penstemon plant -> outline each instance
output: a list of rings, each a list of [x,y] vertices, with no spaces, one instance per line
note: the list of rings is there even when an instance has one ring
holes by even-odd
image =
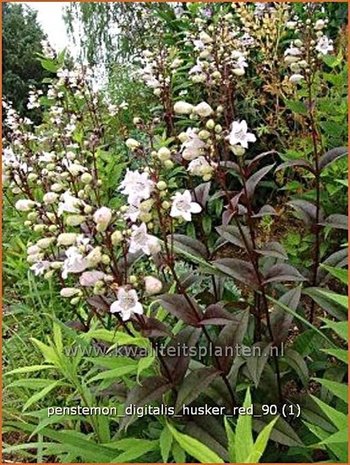
[[[138,417],[126,407],[142,408],[157,402],[171,406],[181,420],[158,419],[162,461],[169,461],[170,448],[175,461],[186,461],[185,453],[201,462],[260,461],[269,437],[283,445],[304,448],[303,442],[284,418],[265,418],[261,423],[238,417],[234,433],[229,419],[213,421],[216,430],[205,447],[206,437],[193,413],[180,414],[185,406],[218,405],[228,415],[239,405],[249,406],[251,395],[246,386],[254,386],[254,407],[263,413],[263,404],[272,404],[280,414],[293,399],[289,392],[291,377],[297,375],[297,393],[308,387],[310,376],[304,353],[291,344],[283,347],[292,333],[306,329],[329,343],[329,339],[314,324],[316,307],[325,308],[333,298],[320,289],[330,278],[330,267],[345,267],[346,249],[335,250],[325,259],[321,245],[331,228],[345,228],[345,215],[325,215],[322,205],[322,171],[346,154],[345,147],[330,148],[319,123],[316,100],[325,89],[320,88],[325,56],[333,51],[334,45],[324,32],[327,24],[323,11],[307,4],[300,19],[288,4],[233,5],[232,11],[192,5],[172,19],[179,28],[176,41],[163,28],[164,40],[155,41],[139,55],[138,70],[131,78],[143,82],[155,101],[149,120],[134,114],[132,127],[115,133],[115,121],[129,104],[114,105],[95,88],[92,71],[86,66],[65,67],[64,57],[48,48],[41,58],[44,67],[55,73],[45,95],[31,91],[28,108],[43,108],[43,121],[38,127],[15,111],[5,100],[4,178],[6,198],[22,216],[31,233],[26,258],[34,275],[54,283],[55,289],[68,303],[73,320],[62,326],[77,346],[105,344],[110,353],[116,347],[148,349],[145,358],[137,352],[109,361],[78,358],[72,365],[64,358],[61,331],[56,320],[54,344],[47,346],[34,339],[49,364],[60,372],[71,390],[88,406],[116,388],[123,411],[116,420],[119,435],[126,434]],[[313,235],[310,267],[297,267],[292,264],[279,236],[264,232],[265,224],[290,221],[290,206]],[[282,209],[264,191],[278,188],[278,178],[290,167],[306,170],[312,179],[299,197],[290,199]],[[284,153],[291,119],[290,111],[302,114],[297,122],[310,130],[311,142],[307,157],[285,161]],[[271,72],[271,86],[263,88],[263,93],[274,97],[271,115],[262,107],[260,125],[253,101],[250,113],[245,102],[247,81],[263,79]],[[139,443],[140,455],[113,455],[108,445],[114,443],[97,420],[87,419],[95,440],[102,445],[101,460],[121,462],[140,458],[143,446],[154,452],[154,445]],[[338,320],[345,320],[344,309],[333,303],[329,312]],[[37,400],[63,385],[55,381]],[[270,19],[273,26],[266,39],[261,32]],[[247,434],[247,445],[238,445],[242,434]],[[263,134],[269,124],[272,144]],[[220,444],[220,431],[226,431],[225,445]],[[261,432],[254,444],[251,428]],[[254,355],[243,355],[241,349],[250,349]],[[325,369],[325,360],[314,362]],[[242,390],[248,392],[243,403]],[[305,319],[304,307],[310,312]]]

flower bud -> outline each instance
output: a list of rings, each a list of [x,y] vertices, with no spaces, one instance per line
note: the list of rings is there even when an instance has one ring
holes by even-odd
[[[164,161],[170,159],[171,153],[169,149],[165,147],[161,147],[158,152],[157,157],[158,155],[159,160]]]
[[[70,215],[66,217],[65,222],[68,226],[78,226],[84,222],[85,221],[85,217],[82,215]]]
[[[109,265],[111,261],[110,257],[106,254],[103,254],[101,258],[101,262],[105,265]]]
[[[24,212],[27,212],[31,210],[35,206],[35,202],[29,199],[21,199],[17,201],[15,205],[16,210]]]
[[[57,239],[57,243],[60,247],[62,245],[65,246],[69,246],[75,243],[77,236],[77,234],[75,233],[63,233],[59,235]]]
[[[206,102],[202,102],[200,103],[194,107],[194,111],[198,116],[202,117],[206,117],[210,116],[213,112],[213,110]]]
[[[177,114],[190,114],[194,108],[193,105],[184,101],[178,101],[180,102],[176,102],[174,106],[174,112]]]
[[[231,149],[233,153],[237,156],[239,156],[239,157],[244,155],[245,151],[245,150],[242,146],[238,145],[234,145],[236,146],[231,146]]]
[[[112,218],[112,212],[109,208],[105,207],[101,207],[94,213],[93,218],[94,222],[97,224],[98,228],[99,231],[102,232],[106,230]]]
[[[45,225],[43,224],[35,224],[33,228],[34,232],[40,233],[44,231],[45,229]]]
[[[125,143],[127,147],[131,150],[133,150],[137,149],[140,145],[140,143],[136,140],[132,138],[128,138]]]
[[[215,125],[215,123],[213,119],[209,119],[206,123],[207,130],[208,129],[210,130],[214,129]]]
[[[87,184],[91,183],[93,179],[92,175],[89,173],[83,173],[80,178],[82,183]]]
[[[76,288],[62,288],[60,292],[61,297],[70,298],[78,294],[81,295],[81,290]]]
[[[56,202],[58,198],[58,194],[53,192],[47,192],[43,197],[43,202],[46,204],[52,204]]]
[[[167,187],[167,185],[165,181],[159,181],[156,185],[158,189],[158,190],[162,191],[166,189]]]
[[[174,164],[175,163],[171,160],[166,160],[163,164],[165,165],[163,166],[167,169],[169,169],[173,168]]]
[[[87,260],[90,267],[95,267],[101,262],[102,258],[101,248],[100,246],[96,246],[86,257],[86,261]]]
[[[137,276],[133,275],[130,275],[129,278],[129,283],[131,284],[135,284],[137,281]]]
[[[115,230],[111,236],[111,240],[113,245],[117,245],[118,244],[123,240],[123,236],[121,232],[117,230],[116,231]]]
[[[62,184],[58,183],[54,183],[53,185],[52,183],[51,190],[54,192],[61,192],[64,188],[64,186]]]
[[[206,140],[210,137],[210,133],[209,132],[205,130],[201,130],[198,134],[198,137],[202,140]]]
[[[147,276],[144,278],[145,290],[148,295],[152,295],[157,294],[161,292],[163,286],[161,281],[158,279],[152,276]]]
[[[163,201],[161,205],[162,205],[162,208],[166,210],[170,208],[171,205],[170,202],[166,201]]]
[[[55,240],[55,238],[53,237],[47,237],[49,238],[44,238],[37,241],[37,246],[41,249],[47,249]]]

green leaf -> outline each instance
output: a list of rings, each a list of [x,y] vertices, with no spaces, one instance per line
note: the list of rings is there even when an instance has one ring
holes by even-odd
[[[337,322],[332,321],[325,318],[319,318],[325,323],[325,327],[332,329],[336,334],[346,341],[348,340],[348,323],[347,321]]]
[[[173,437],[170,430],[166,424],[160,435],[160,446],[161,456],[164,463],[168,462],[170,452],[173,440]]]
[[[4,376],[6,376],[14,374],[18,374],[27,373],[44,370],[46,369],[55,368],[53,365],[31,365],[33,366],[28,366],[17,368],[6,373],[4,373]]]
[[[144,439],[132,438],[127,438],[119,441],[115,444],[117,449],[122,448],[123,452],[111,460],[112,463],[129,463],[137,459],[142,456],[151,451],[157,450],[159,446],[158,441],[154,440],[153,441]],[[108,447],[108,444],[105,445]]]
[[[252,452],[248,457],[245,463],[258,463],[265,450],[273,428],[279,417],[278,416],[272,420],[269,424],[265,426],[258,436],[253,446]]]
[[[347,285],[348,283],[348,271],[347,269],[343,269],[336,267],[328,266],[324,264],[321,264],[321,267],[325,269],[327,271],[333,276],[341,281],[342,283]]]
[[[252,423],[252,419],[251,415],[239,415],[237,422],[235,434],[236,459],[237,463],[244,463],[249,456],[252,451],[253,446]],[[248,387],[246,394],[244,402],[242,407],[249,408],[252,404],[250,390]]]
[[[231,463],[236,463],[235,444],[235,434],[230,425],[226,417],[224,417],[224,423],[227,437],[228,441],[228,445],[229,459]]]
[[[347,415],[346,415],[325,403],[316,397],[312,395],[310,395],[312,399],[316,402],[323,412],[327,415],[330,420],[338,429],[339,430],[341,430],[347,427]]]
[[[347,364],[348,362],[348,351],[343,349],[336,349],[330,348],[332,349],[319,349],[323,352],[327,353],[328,355],[336,357],[338,359],[343,362]]]
[[[201,463],[225,463],[216,453],[211,450],[205,445],[199,441],[185,434],[178,432],[172,425],[168,424],[168,427],[172,434],[174,438],[185,451],[191,456],[197,460]]]
[[[125,365],[121,367],[112,370],[108,370],[98,374],[87,381],[87,385],[88,384],[95,381],[109,379],[113,378],[115,380],[127,374],[131,373],[136,372],[136,366],[133,364],[129,365]]]
[[[347,385],[341,383],[326,379],[316,378],[312,378],[321,384],[333,394],[342,400],[346,403],[347,403],[348,399],[348,389]]]
[[[26,410],[33,404],[39,401],[40,400],[56,387],[61,384],[60,381],[54,381],[54,382],[43,388],[41,391],[37,392],[27,400],[23,407],[22,411],[24,412]]]
[[[292,368],[298,375],[304,386],[307,386],[309,379],[309,375],[308,368],[302,356],[296,351],[292,349],[288,349],[286,352],[284,359]]]
[[[305,115],[307,115],[307,108],[304,102],[298,101],[286,100],[285,103],[287,108],[294,112],[295,113]]]

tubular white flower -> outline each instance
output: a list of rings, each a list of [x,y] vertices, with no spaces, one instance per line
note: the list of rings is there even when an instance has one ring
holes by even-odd
[[[128,202],[129,204],[137,206],[141,200],[145,200],[149,198],[154,187],[154,182],[149,179],[149,176],[147,172],[139,173],[139,171],[134,171],[127,170],[126,174],[123,181],[121,183],[119,189],[124,195],[128,195]]]
[[[201,155],[203,150],[206,146],[205,142],[201,140],[196,132],[192,128],[188,128],[185,134],[187,139],[181,146],[182,157],[186,160],[190,161],[193,160]]]
[[[320,37],[315,48],[315,50],[322,54],[322,55],[326,55],[334,49],[333,45],[333,41],[328,38],[328,37],[324,35],[325,36]]]
[[[65,279],[67,278],[69,273],[80,273],[84,271],[88,268],[89,264],[85,257],[80,253],[78,247],[73,246],[69,248],[65,252],[67,259],[63,262],[62,273],[62,278]]]
[[[136,313],[137,314],[143,314],[143,308],[141,304],[138,299],[137,292],[133,289],[130,290],[123,287],[118,289],[117,300],[111,304],[110,309],[110,313],[120,313],[122,317],[123,321],[129,320],[132,315]]]
[[[233,122],[232,124],[230,133],[228,137],[229,142],[232,146],[236,145],[240,145],[244,148],[248,148],[248,142],[256,142],[256,138],[253,133],[249,133],[246,121],[242,120],[241,122]]]
[[[160,246],[158,238],[147,233],[147,228],[145,223],[143,223],[139,226],[133,225],[133,231],[130,238],[129,252],[132,253],[139,252],[137,251],[141,250],[147,255],[158,253],[160,250]]]
[[[172,205],[170,215],[175,218],[181,218],[187,221],[191,221],[192,217],[191,213],[199,213],[203,208],[197,203],[192,201],[191,195],[189,191],[185,189],[184,193],[177,192],[172,198]]]

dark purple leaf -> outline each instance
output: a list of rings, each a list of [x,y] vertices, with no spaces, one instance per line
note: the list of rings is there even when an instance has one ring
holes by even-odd
[[[249,318],[249,310],[248,309],[235,313],[236,321],[225,326],[221,331],[215,343],[215,351],[216,357],[215,361],[217,368],[227,374],[230,370],[233,361],[237,353],[237,348],[242,342],[247,330]]]
[[[288,335],[289,329],[292,323],[294,316],[287,312],[281,307],[276,304],[270,316],[272,331],[274,339],[274,344],[278,346],[287,339]],[[300,286],[290,290],[284,294],[278,301],[292,310],[296,312],[301,296],[301,290]]]
[[[161,400],[164,393],[168,391],[172,387],[168,380],[162,377],[158,376],[154,376],[143,379],[141,386],[137,385],[131,389],[129,393],[125,402],[125,408],[129,406],[136,407],[141,407],[157,400]],[[134,415],[126,415],[121,422],[120,426],[121,430],[125,428],[133,421]]]
[[[284,260],[288,259],[288,256],[282,245],[278,242],[272,241],[273,242],[268,242],[262,245],[261,248],[256,250],[256,252],[262,255],[270,257],[273,257]]]
[[[172,334],[168,327],[164,323],[157,319],[152,317],[148,317],[144,315],[137,321],[138,327],[139,325],[142,336],[152,338],[157,337],[168,336],[172,337]]]
[[[229,258],[223,258],[217,260],[213,262],[216,268],[229,276],[255,289],[259,285],[256,277],[255,271],[251,263],[239,259]]]
[[[271,149],[271,151],[264,152],[256,156],[252,159],[251,160],[247,160],[247,167],[248,173],[251,173],[256,167],[260,162],[263,159],[267,156],[271,155],[275,155],[279,153]]]
[[[202,416],[193,416],[191,420],[186,425],[184,432],[190,436],[196,438],[202,443],[207,445],[212,450],[218,454],[224,461],[229,462],[229,455],[227,451],[227,441],[225,431],[217,417],[208,415],[204,415]]]
[[[247,181],[246,184],[247,195],[250,200],[253,197],[255,190],[258,184],[266,175],[273,168],[274,164],[273,165],[269,165],[262,168],[251,176],[250,177]]]
[[[293,200],[289,203],[296,211],[301,220],[308,226],[310,227],[315,224],[316,220],[316,205],[310,202],[305,200],[297,199],[298,200]],[[323,213],[321,209],[320,214],[320,219],[324,218],[323,217]]]
[[[194,189],[195,195],[193,196],[194,198],[193,200],[199,203],[202,207],[203,209],[206,205],[208,200],[211,184],[210,182],[206,182],[199,185]]]
[[[251,379],[255,385],[255,387],[258,387],[262,373],[269,358],[270,352],[272,345],[271,343],[267,344],[266,342],[256,342],[252,347],[252,355],[247,358],[246,366]],[[258,347],[258,350],[255,350],[254,347]]]
[[[230,313],[225,310],[222,305],[218,304],[213,304],[208,306],[204,314],[204,318],[200,323],[201,326],[208,325],[225,325],[230,323],[234,320],[234,316]]]
[[[258,218],[266,216],[278,215],[275,209],[272,206],[268,205],[264,205],[259,211],[259,212],[251,216],[254,218]]]
[[[189,326],[179,332],[169,343],[166,347],[165,355],[161,353],[163,360],[167,367],[167,372],[163,366],[164,365],[159,365],[164,376],[168,376],[168,371],[172,379],[175,384],[180,384],[186,373],[190,361],[189,350],[196,345],[199,339],[201,332],[201,328],[194,328]]]
[[[206,248],[203,243],[198,240],[185,235],[179,234],[174,234],[173,237],[174,242],[174,246],[181,250],[197,257],[203,258],[207,258],[207,252]],[[168,236],[168,240],[171,241],[171,236]]]
[[[340,229],[347,230],[348,228],[348,217],[347,215],[337,214],[333,214],[329,216],[322,222],[318,223],[324,226],[328,226],[336,229]]]
[[[288,264],[283,263],[279,263],[271,266],[264,274],[264,285],[272,282],[299,281],[305,281],[306,279],[301,275],[297,269],[292,266]]]
[[[343,268],[347,266],[348,262],[348,251],[347,247],[337,251],[330,255],[322,264],[333,267]],[[330,275],[324,268],[319,268],[317,276],[317,283],[325,283]]]
[[[319,169],[322,170],[334,161],[343,156],[346,156],[348,152],[348,148],[346,147],[337,147],[328,151],[321,157],[320,158],[319,165]]]
[[[212,367],[204,367],[193,371],[184,379],[179,389],[176,401],[175,410],[176,413],[182,409],[183,405],[187,405],[194,401],[202,392],[206,390],[213,380],[218,376],[220,372],[216,368]]]
[[[191,304],[189,302],[183,295],[177,294],[164,294],[156,298],[158,302],[159,301],[163,308],[173,315],[182,320],[186,323],[193,326],[198,326],[198,324],[202,318],[202,314],[201,310],[193,299],[189,297]]]
[[[249,250],[253,249],[250,237],[248,228],[243,226],[241,228],[242,234],[243,232],[243,237],[238,227],[234,225],[228,225],[226,226],[220,226],[216,228],[217,231],[220,236],[227,241],[233,244],[246,250],[246,243],[248,246]]]
[[[296,160],[293,160],[287,161],[283,163],[276,168],[276,171],[282,170],[287,168],[290,167],[300,167],[305,169],[311,172],[312,173],[314,173],[314,169],[310,162],[306,160],[300,159]]]
[[[109,311],[110,307],[109,303],[104,300],[101,296],[95,296],[88,298],[87,301],[88,304],[95,309],[101,310],[104,311]]]

